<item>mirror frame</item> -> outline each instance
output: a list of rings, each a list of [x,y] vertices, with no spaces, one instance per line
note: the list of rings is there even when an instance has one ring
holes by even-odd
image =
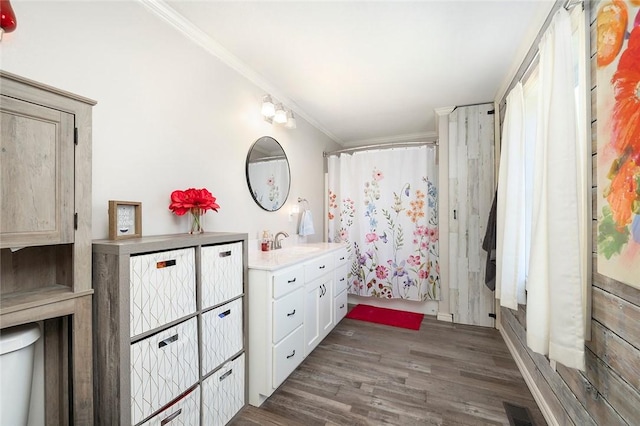
[[[245,174],[248,188],[251,195],[256,204],[265,211],[272,212],[280,210],[286,203],[290,192],[291,182],[291,172],[288,158],[284,150],[278,141],[274,138],[270,136],[263,136],[256,139],[251,146],[247,154],[245,164]],[[258,143],[264,140],[266,138],[272,140],[279,148],[286,162],[287,166],[288,179],[285,196],[281,205],[274,209],[270,209],[259,201],[256,197],[254,189],[251,183],[249,172],[249,167],[251,155]]]

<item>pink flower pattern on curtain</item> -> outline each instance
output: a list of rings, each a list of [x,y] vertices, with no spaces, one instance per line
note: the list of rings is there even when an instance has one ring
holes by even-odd
[[[421,147],[389,150],[360,152],[350,155],[329,157],[328,240],[332,242],[347,242],[351,257],[348,292],[352,294],[381,298],[398,298],[423,301],[430,300],[439,300],[440,285],[438,255],[438,241],[439,237],[437,212],[438,194],[434,180],[437,175],[434,148]],[[363,156],[371,157],[361,162]]]

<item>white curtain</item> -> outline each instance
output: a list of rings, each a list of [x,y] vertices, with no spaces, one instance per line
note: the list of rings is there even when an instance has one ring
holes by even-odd
[[[500,304],[511,309],[518,310],[518,304],[523,304],[527,301],[525,291],[527,259],[525,224],[526,213],[525,208],[525,172],[526,168],[525,153],[525,106],[523,86],[519,81],[508,95],[505,117],[503,124],[502,144],[498,182],[497,219],[496,252],[496,298],[500,299]]]
[[[272,210],[276,210],[282,206],[288,194],[289,169],[288,164],[286,159],[272,159],[274,160],[250,162],[248,166],[248,171],[254,196],[257,201],[263,206]]]
[[[357,152],[351,155],[329,156],[328,161],[328,241],[348,243],[351,256],[351,269],[349,275],[349,293],[364,296],[384,298],[399,298],[422,301],[439,299],[440,284],[438,256],[437,183],[437,170],[434,147],[416,147]]]
[[[539,46],[540,57],[539,72],[540,95],[537,118],[538,125],[535,151],[531,255],[529,264],[527,312],[527,344],[534,351],[544,354],[568,367],[584,370],[584,327],[582,301],[583,275],[581,254],[586,241],[581,241],[580,225],[582,220],[581,175],[585,169],[584,165],[585,159],[580,153],[575,104],[571,22],[567,10],[559,9]]]

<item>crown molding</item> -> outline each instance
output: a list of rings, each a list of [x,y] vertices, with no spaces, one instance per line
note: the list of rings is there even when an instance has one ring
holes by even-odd
[[[255,85],[285,105],[297,115],[319,130],[335,142],[342,145],[342,141],[304,111],[278,88],[226,49],[207,34],[172,8],[162,0],[137,0],[145,7],[185,36],[214,56]]]
[[[437,140],[437,132],[423,132],[421,133],[417,133],[384,137],[373,138],[353,141],[346,142],[342,145],[347,148],[365,145],[370,145],[390,143],[413,142],[428,142]]]

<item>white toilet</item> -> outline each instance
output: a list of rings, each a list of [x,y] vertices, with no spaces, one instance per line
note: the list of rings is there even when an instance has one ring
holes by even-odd
[[[40,338],[40,329],[37,323],[32,323],[0,330],[0,425],[26,425],[28,420],[35,347],[35,342]]]

